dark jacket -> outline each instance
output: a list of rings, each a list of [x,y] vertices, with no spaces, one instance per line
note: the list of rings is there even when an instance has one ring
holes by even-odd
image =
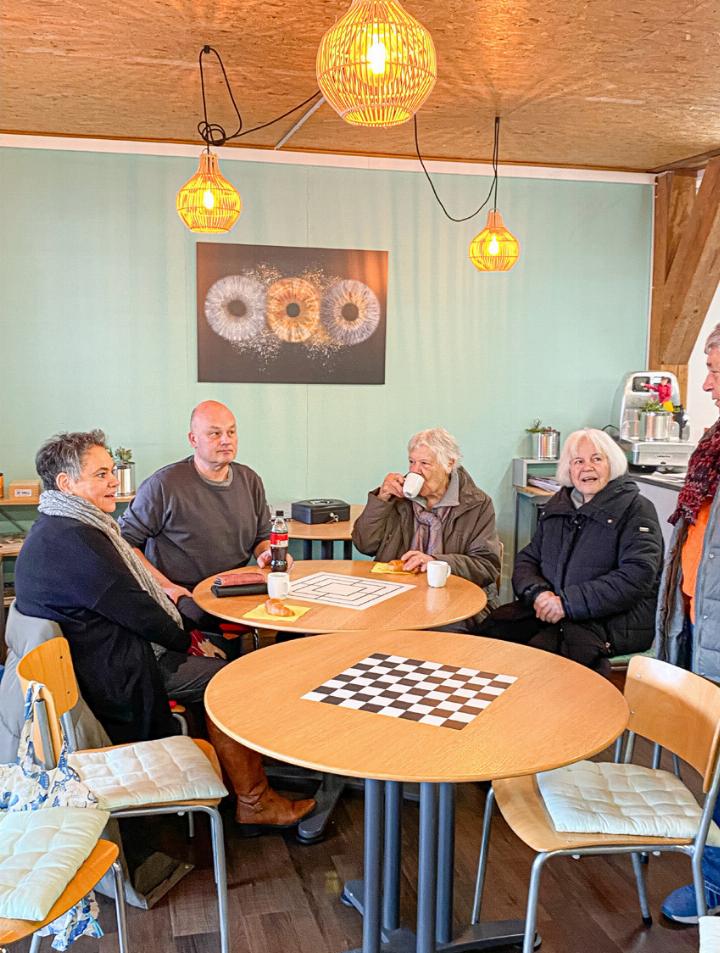
[[[614,479],[589,502],[577,509],[572,502],[570,488],[565,487],[551,498],[541,512],[538,526],[531,543],[517,555],[512,580],[515,593],[529,605],[542,590],[551,590],[562,598],[567,619],[576,622],[591,621],[602,625],[614,655],[646,650],[653,640],[655,614],[663,551],[662,535],[653,503],[640,495],[638,487],[628,476]]]
[[[41,515],[33,525],[16,563],[15,580],[17,608],[22,614],[57,621],[69,643],[76,677],[84,699],[114,743],[142,740],[175,734],[176,729],[151,641],[183,653],[189,645],[189,637],[138,584],[109,539],[100,530],[67,517]]]
[[[497,582],[501,567],[501,544],[496,531],[494,507],[491,498],[477,487],[465,468],[459,467],[459,501],[457,506],[451,508],[443,533],[443,552],[434,554],[434,558],[446,561],[454,574],[467,579],[486,590],[490,609],[497,601]],[[352,536],[353,543],[358,550],[380,561],[387,561],[399,558],[411,548],[414,531],[414,516],[411,502],[406,499],[393,498],[387,502],[380,500],[377,489],[369,493],[366,507],[354,525]]]

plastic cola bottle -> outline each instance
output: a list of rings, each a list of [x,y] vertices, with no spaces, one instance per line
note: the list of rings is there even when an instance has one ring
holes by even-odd
[[[270,540],[271,550],[271,555],[270,570],[273,572],[286,572],[288,568],[287,556],[288,550],[288,527],[282,510],[276,510],[275,516],[272,523]]]

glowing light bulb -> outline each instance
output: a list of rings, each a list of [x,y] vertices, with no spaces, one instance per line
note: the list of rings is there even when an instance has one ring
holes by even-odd
[[[488,253],[494,256],[499,253],[499,244],[496,236],[493,232],[488,248]]]
[[[372,44],[368,49],[367,55],[370,71],[375,75],[380,75],[385,72],[388,53],[385,45],[375,33]]]
[[[211,210],[214,208],[215,201],[214,196],[211,190],[208,189],[203,192],[203,200],[202,198],[203,205],[206,209]]]

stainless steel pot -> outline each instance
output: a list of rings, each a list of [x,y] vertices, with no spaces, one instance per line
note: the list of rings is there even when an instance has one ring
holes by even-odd
[[[641,440],[648,441],[664,441],[670,439],[670,424],[672,420],[672,415],[668,412],[660,411],[656,412],[652,411],[643,411],[641,414]]]
[[[127,496],[135,493],[135,463],[121,464],[116,465],[116,475],[119,482],[119,486],[117,492],[119,496]]]
[[[546,459],[553,460],[557,459],[559,455],[560,439],[560,432],[553,429],[540,431],[531,433],[532,443],[532,457],[536,459]]]

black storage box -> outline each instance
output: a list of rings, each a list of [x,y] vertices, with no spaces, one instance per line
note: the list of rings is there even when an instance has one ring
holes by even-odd
[[[312,499],[293,502],[291,508],[291,519],[307,524],[317,524],[346,521],[350,520],[350,505],[342,500],[334,499]]]

